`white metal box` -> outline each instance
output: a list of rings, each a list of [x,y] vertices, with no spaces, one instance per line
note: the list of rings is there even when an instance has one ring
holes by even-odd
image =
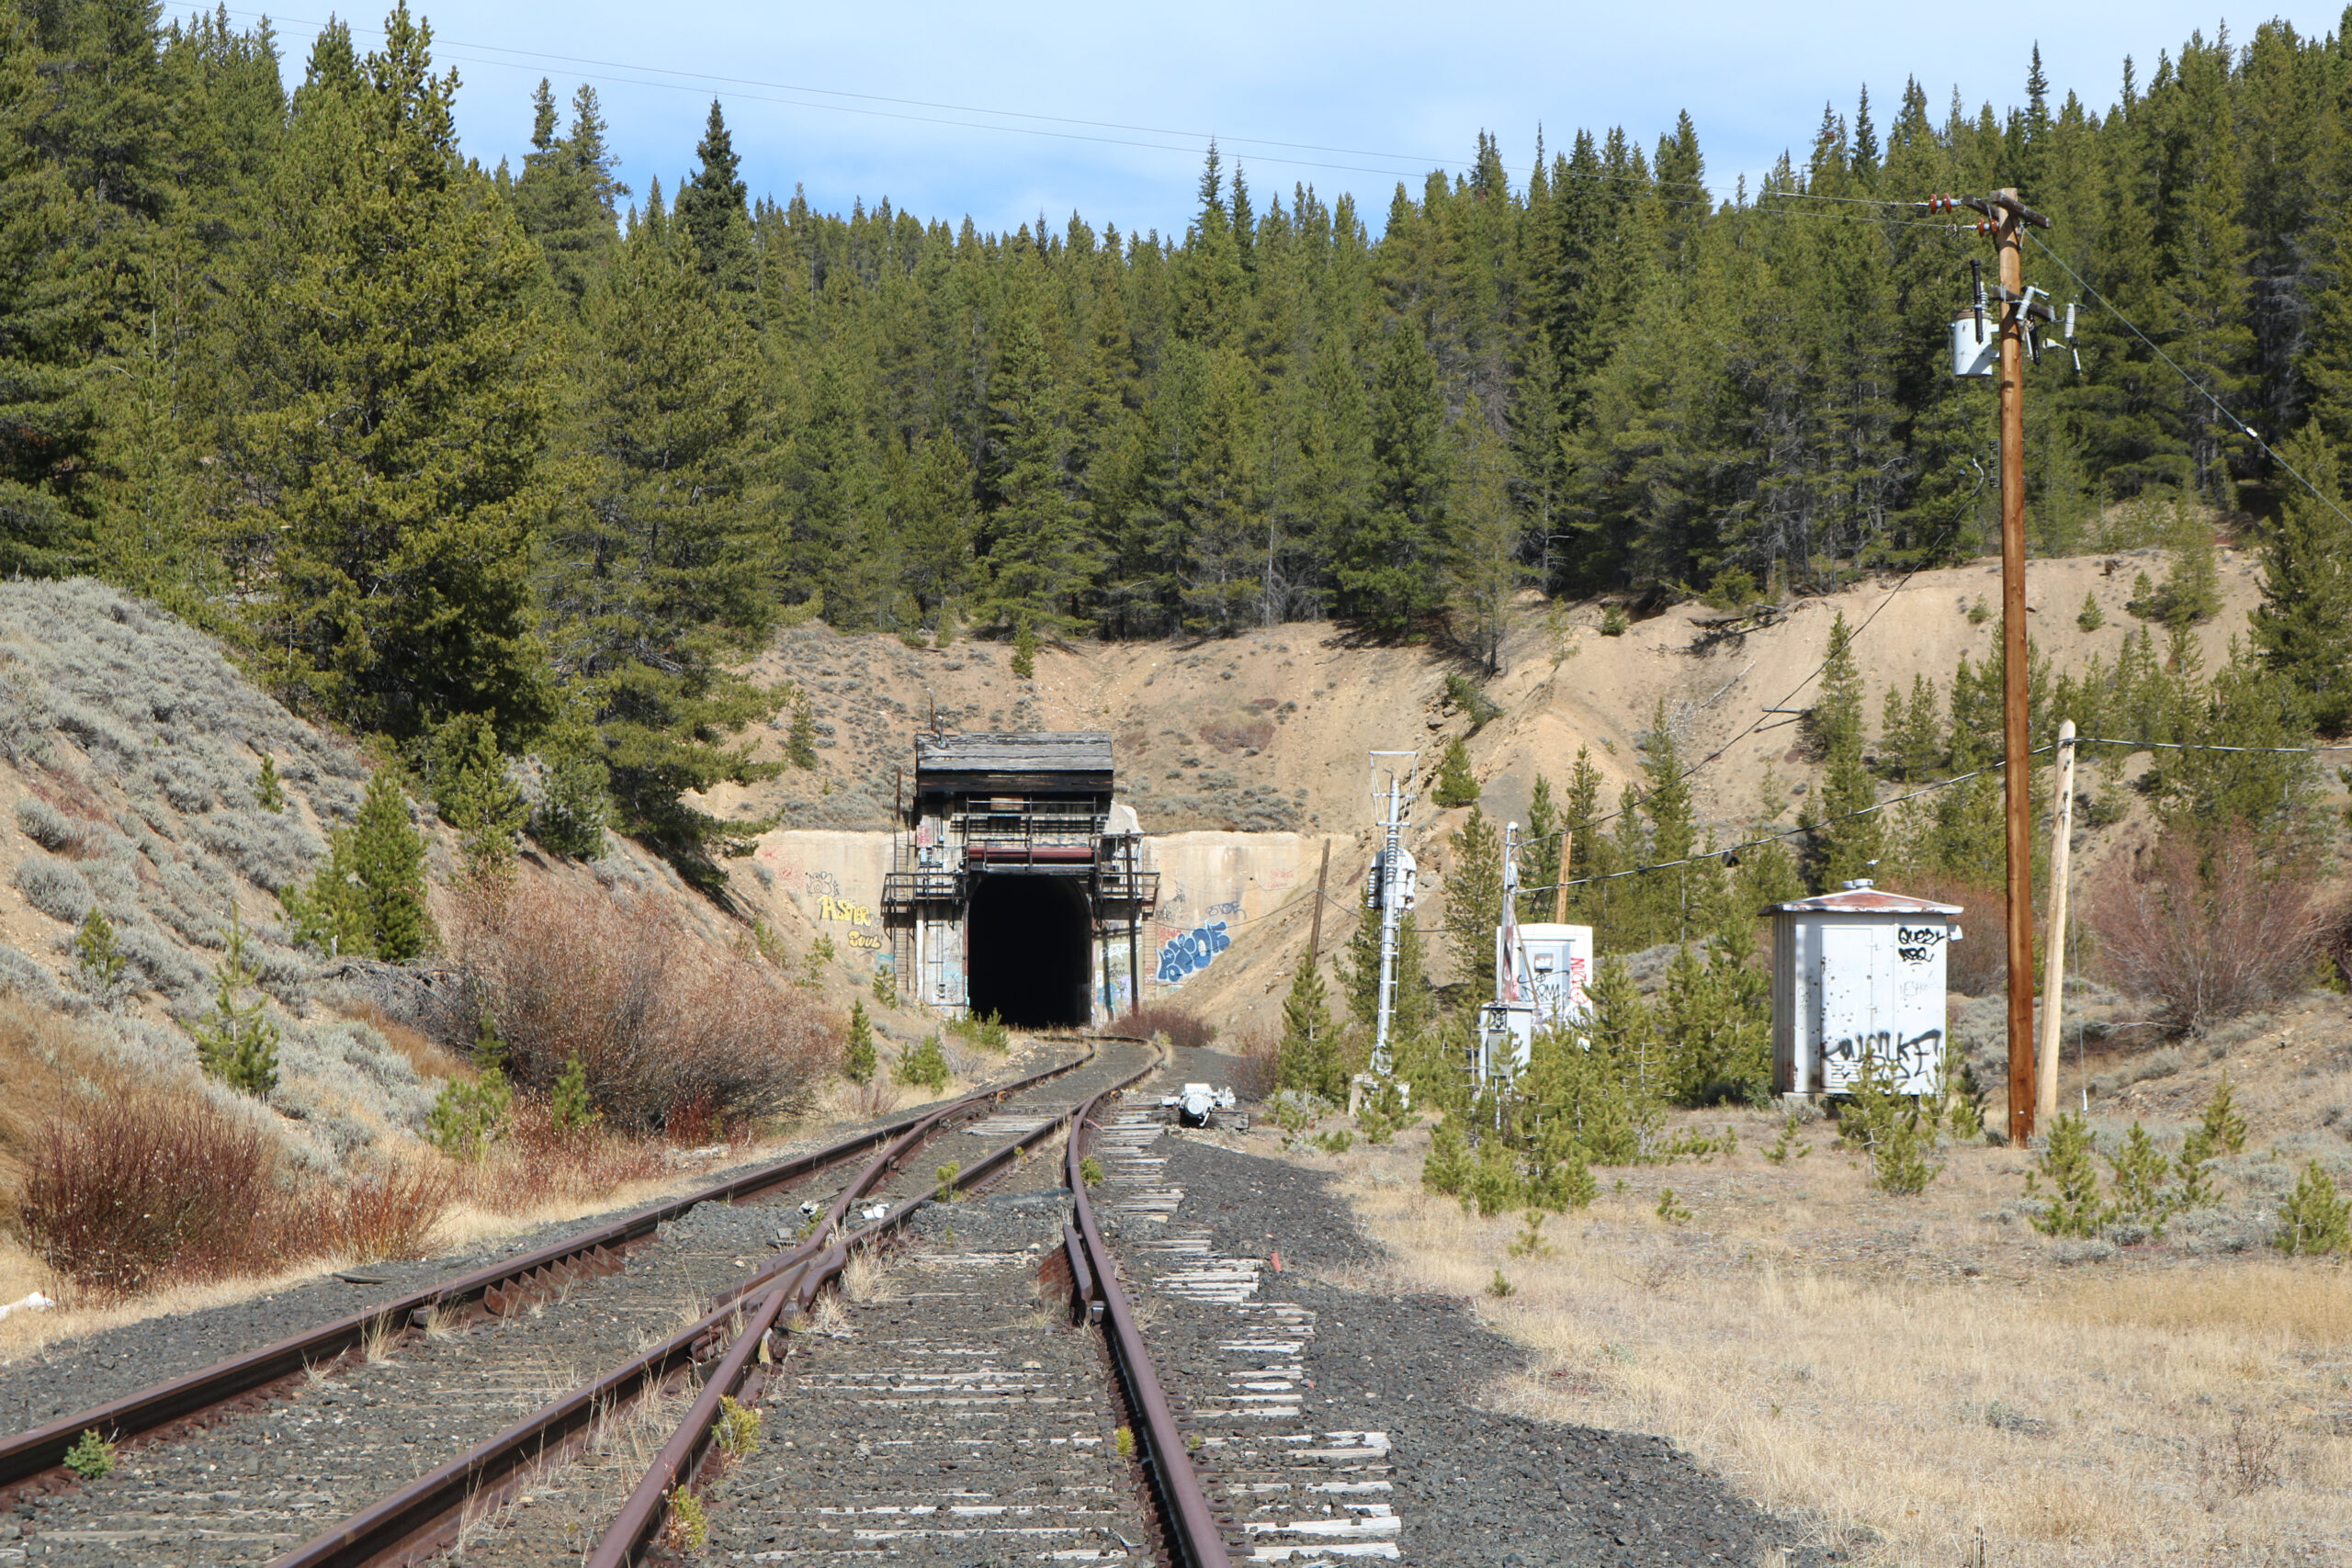
[[[1998,324],[1989,313],[1981,320],[1973,310],[1960,311],[1951,324],[1951,376],[1961,378],[1994,377],[1998,367]]]
[[[1843,892],[1773,906],[1773,1078],[1777,1092],[1813,1095],[1849,1093],[1867,1058],[1891,1071],[1894,1091],[1914,1096],[1940,1092],[1947,1035],[1946,947],[1962,937],[1962,908],[1880,890],[1865,881],[1849,884]]]

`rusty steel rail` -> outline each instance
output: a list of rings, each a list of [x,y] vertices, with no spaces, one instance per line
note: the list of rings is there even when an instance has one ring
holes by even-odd
[[[671,1496],[682,1486],[691,1486],[707,1457],[722,1401],[738,1391],[760,1341],[788,1303],[804,1312],[820,1290],[840,1273],[854,1251],[894,1230],[935,1198],[929,1193],[905,1198],[879,1219],[831,1243],[800,1272],[796,1302],[787,1303],[783,1287],[765,1294],[684,1418],[584,1562],[583,1568],[637,1568],[665,1524]],[[1118,1084],[999,1147],[949,1182],[950,1189],[960,1191],[987,1180],[1025,1151],[1068,1124],[1075,1148],[1081,1118],[1108,1095],[1119,1093],[1149,1075],[1160,1065],[1158,1055]],[[757,1281],[745,1281],[731,1292],[739,1296],[759,1288]],[[274,1568],[295,1568],[288,1562]]]
[[[811,1237],[780,1255],[754,1275],[712,1295],[707,1314],[678,1334],[274,1560],[271,1568],[385,1568],[419,1562],[447,1548],[467,1513],[497,1505],[546,1467],[578,1451],[616,1408],[718,1359],[655,1470],[677,1452],[669,1472],[691,1475],[701,1461],[723,1397],[737,1393],[763,1341],[788,1312],[806,1311],[820,1289],[844,1267],[853,1247],[900,1223],[928,1198],[903,1201],[888,1214],[844,1238],[839,1227],[850,1206],[871,1191],[904,1156],[952,1116],[1047,1080],[1093,1058],[1086,1057],[891,1124],[897,1134],[835,1200]],[[962,1180],[978,1180],[1067,1121],[1067,1114],[995,1151]],[[650,1540],[666,1511],[668,1487],[659,1487],[641,1539]]]
[[[620,1270],[622,1251],[702,1202],[732,1203],[846,1160],[877,1143],[900,1145],[953,1113],[1046,1082],[1092,1060],[1089,1054],[939,1109],[922,1111],[819,1150],[788,1158],[569,1236],[445,1283],[381,1303],[220,1362],[0,1439],[0,1488],[57,1467],[83,1432],[96,1428],[117,1441],[165,1427],[359,1348],[370,1334],[404,1326],[426,1313],[481,1303],[499,1312],[514,1288],[558,1284]],[[871,1183],[890,1156],[886,1150],[859,1179]],[[831,1212],[836,1219],[853,1199],[847,1190]]]
[[[1074,1314],[1102,1321],[1129,1404],[1140,1422],[1139,1447],[1160,1502],[1168,1541],[1184,1568],[1229,1568],[1229,1557],[1211,1504],[1187,1449],[1094,1218],[1082,1169],[1085,1134],[1101,1096],[1085,1103],[1074,1119],[1067,1153],[1066,1180],[1073,1195],[1075,1230],[1066,1227],[1073,1278]]]

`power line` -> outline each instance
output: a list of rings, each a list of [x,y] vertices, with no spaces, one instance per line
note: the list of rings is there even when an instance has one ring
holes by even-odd
[[[1722,860],[1724,856],[1794,836],[1814,832],[1829,825],[1878,812],[1982,775],[2004,772],[2005,760],[1926,784],[1918,789],[1852,811],[1770,833],[1736,844],[1663,863],[1538,886],[1521,886],[1521,893],[1538,893],[1642,874],[1689,864]],[[2158,749],[2299,755],[2352,751],[2352,743],[2295,747],[2255,746],[2077,736],[2073,744],[2120,746],[2132,750]],[[2053,751],[2061,742],[2052,741],[2029,749],[2028,756]]]
[[[2211,392],[2173,359],[2115,305],[2113,301],[2086,282],[2069,264],[2029,229],[2023,231],[2026,236],[2081,289],[2092,298],[2238,430],[2277,465],[2301,484],[2314,498],[2348,524],[2352,524],[2352,515],[2311,482]]]
[[[1984,774],[2003,772],[2005,760],[1930,784],[1917,790],[1849,812],[1763,835],[1743,842],[1667,862],[1537,886],[1521,886],[1521,894],[1539,893],[1643,874],[1702,862],[1717,862],[1744,849],[1760,847],[1790,837],[1815,832],[1831,824],[1870,815]],[[2029,750],[2028,756],[2054,749],[2056,741]]]
[[[1130,123],[830,88],[562,54],[501,45],[435,38],[440,59],[504,69],[535,70],[517,62],[454,52],[474,51],[572,67],[583,80],[699,94],[710,85],[738,89],[731,96],[742,100],[958,129],[996,131],[1159,152],[1196,152],[1203,142],[1371,158],[1423,168],[1472,169],[1473,161]],[[1544,176],[1639,186],[1653,190],[1687,190],[1715,195],[1704,183],[1577,169],[1562,162]],[[1413,172],[1289,157],[1269,152],[1253,155],[1260,163],[1406,178]],[[1754,211],[1770,198],[1858,204],[1887,208],[1918,205],[1880,198],[1830,196],[1786,189],[1759,192]],[[1039,121],[1041,126],[991,124],[902,112],[910,108]],[[317,20],[223,7],[227,15],[320,28],[327,25]],[[1183,138],[1186,145],[1137,141],[1093,131]],[[857,103],[816,102],[765,95],[790,93]],[[381,37],[381,28],[354,27],[353,30]],[[1945,224],[1916,222],[1897,226],[1945,228]],[[859,104],[891,105],[897,108],[860,108]],[[1043,126],[1080,127],[1084,130],[1053,130]],[[650,80],[649,76],[680,77],[682,81]],[[612,72],[639,73],[627,75],[595,74]]]

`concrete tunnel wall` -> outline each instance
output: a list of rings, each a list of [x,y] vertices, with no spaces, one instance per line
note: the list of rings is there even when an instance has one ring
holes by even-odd
[[[1158,907],[1147,919],[1139,942],[1144,1001],[1174,996],[1215,969],[1225,953],[1249,941],[1253,924],[1295,899],[1311,898],[1324,835],[1205,830],[1145,836],[1146,868],[1160,872]],[[891,857],[892,835],[883,831],[780,829],[762,837],[752,857],[754,878],[771,905],[787,905],[833,942],[838,960],[861,976],[892,961],[891,945],[881,920],[881,892]],[[940,922],[925,932],[926,972],[899,985],[910,1000],[957,1009],[967,993],[963,936],[952,922]],[[1124,933],[1088,953],[1091,1004],[1098,1021],[1128,1009],[1134,995]],[[1342,859],[1353,840],[1329,834],[1335,859]],[[1334,895],[1344,899],[1354,890],[1351,883]]]

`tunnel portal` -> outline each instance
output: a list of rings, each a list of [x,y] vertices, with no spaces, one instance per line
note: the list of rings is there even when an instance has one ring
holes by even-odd
[[[974,1015],[994,1015],[1009,1026],[1029,1029],[1083,1025],[1091,1021],[1091,941],[1084,883],[1069,876],[988,874],[976,878],[969,907],[968,1004]]]
[[[1112,738],[1104,732],[933,733],[917,736],[913,790],[899,796],[899,820],[882,901],[900,995],[948,1013],[992,1013],[1017,1028],[1083,1025],[1136,1005],[1143,921],[1157,899],[1158,874],[1144,864],[1143,840],[1131,807],[1114,807]]]

